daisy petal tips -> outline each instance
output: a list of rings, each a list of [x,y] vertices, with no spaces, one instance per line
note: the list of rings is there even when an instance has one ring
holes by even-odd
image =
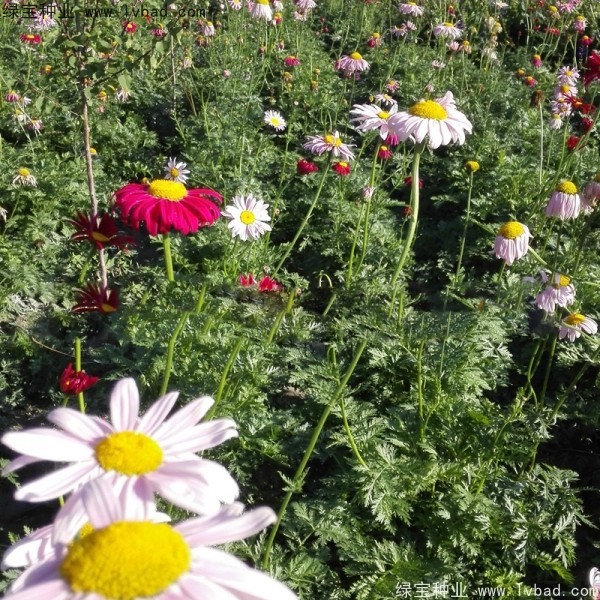
[[[48,415],[48,420],[56,425],[58,429],[40,428],[4,434],[1,441],[11,449],[22,454],[24,459],[16,468],[33,461],[50,460],[70,464],[20,487],[15,494],[15,499],[33,502],[43,502],[70,492],[75,492],[61,512],[61,519],[72,519],[69,508],[81,510],[76,498],[90,481],[101,477],[118,487],[130,481],[137,482],[135,488],[141,502],[152,501],[154,491],[176,505],[199,514],[211,514],[218,511],[222,503],[231,503],[237,498],[239,491],[236,483],[223,467],[207,459],[198,457],[195,453],[216,446],[237,435],[235,423],[229,419],[220,419],[198,424],[214,402],[210,397],[204,397],[194,400],[168,418],[177,398],[177,393],[169,393],[157,400],[143,416],[139,415],[139,392],[133,379],[123,379],[116,384],[110,397],[110,414],[112,423],[65,408],[57,408]]]

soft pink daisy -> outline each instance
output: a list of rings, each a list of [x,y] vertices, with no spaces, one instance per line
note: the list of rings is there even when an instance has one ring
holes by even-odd
[[[350,149],[351,146],[343,143],[338,131],[334,131],[332,134],[328,134],[324,136],[309,136],[307,141],[303,146],[303,148],[317,155],[321,155],[325,152],[330,152],[334,158],[340,157],[344,160],[348,161],[354,159],[354,155]]]
[[[46,418],[60,429],[38,428],[5,434],[1,441],[14,451],[23,454],[4,467],[4,475],[31,463],[48,460],[71,464],[20,487],[15,494],[17,501],[42,502],[56,498],[75,490],[61,511],[63,518],[67,520],[77,511],[82,488],[93,479],[101,478],[118,487],[132,477],[136,482],[136,492],[142,501],[151,502],[156,491],[168,501],[187,510],[199,513],[217,512],[221,502],[231,503],[238,495],[237,485],[223,466],[198,456],[194,452],[211,448],[237,435],[234,422],[228,418],[197,425],[214,402],[209,396],[196,399],[167,419],[178,397],[176,391],[159,398],[140,418],[138,389],[133,379],[127,378],[116,383],[110,398],[111,423],[67,408],[54,409]]]
[[[597,334],[598,326],[596,321],[580,313],[572,313],[561,322],[559,333],[559,339],[563,339],[566,337],[569,341],[573,342],[581,336],[581,331],[591,335]]]
[[[554,313],[557,306],[565,308],[571,305],[575,302],[575,298],[576,292],[574,287],[571,283],[571,279],[567,276],[559,273],[553,273],[552,283],[536,296],[535,303],[537,307],[543,310],[548,314]],[[548,276],[542,271],[542,277],[544,282],[548,282]]]
[[[251,15],[256,19],[263,19],[267,21],[271,21],[273,16],[272,10],[269,3],[269,0],[255,0],[253,5],[250,11]]]
[[[516,259],[520,259],[526,255],[529,248],[529,240],[531,236],[530,232],[527,226],[515,221],[511,221],[503,224],[498,231],[498,235],[495,240],[494,249],[496,257],[504,260],[508,266],[511,266]]]
[[[545,210],[546,216],[555,216],[563,220],[575,219],[579,215],[581,208],[581,199],[575,184],[569,181],[562,181],[555,189],[550,198]]]
[[[410,15],[414,16],[419,17],[423,15],[424,11],[423,7],[419,6],[414,2],[409,2],[405,3],[401,3],[397,6],[401,14]]]
[[[82,501],[92,530],[79,537],[71,535],[59,539],[42,561],[26,570],[13,584],[6,597],[15,600],[51,599],[56,600],[79,600],[86,598],[97,600],[148,598],[155,600],[204,600],[208,599],[247,600],[292,600],[297,597],[283,584],[248,566],[240,560],[212,546],[242,539],[257,533],[277,520],[271,508],[261,507],[245,513],[239,502],[223,508],[215,515],[188,520],[176,525],[152,521],[151,509],[146,509],[130,498],[118,498],[107,482],[93,481],[82,494]]]
[[[380,137],[384,140],[388,137],[389,131],[389,118],[397,112],[397,104],[392,104],[388,110],[384,110],[378,106],[373,104],[366,104],[364,105],[354,105],[350,111],[350,115],[355,115],[350,120],[357,123],[356,128],[362,132],[366,132],[378,129]]]
[[[391,116],[389,120],[389,125],[392,132],[396,134],[401,142],[410,139],[416,143],[422,143],[427,137],[429,147],[433,149],[455,142],[462,145],[465,141],[465,133],[472,133],[472,125],[463,113],[457,110],[452,92],[448,91],[444,96],[435,100],[422,100],[410,107],[407,111],[403,111]]]
[[[343,55],[335,64],[335,69],[344,71],[347,74],[351,74],[369,71],[370,65],[362,56],[359,52],[354,52],[349,55]]]
[[[452,23],[448,22],[444,22],[444,23],[436,25],[433,29],[433,33],[435,37],[447,37],[453,39],[459,39],[462,35],[462,31]]]
[[[317,4],[312,0],[295,0],[294,4],[299,8],[303,10],[310,10],[316,8]]]

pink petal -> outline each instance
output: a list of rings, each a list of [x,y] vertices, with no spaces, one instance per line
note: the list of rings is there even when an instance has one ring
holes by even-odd
[[[131,378],[125,378],[117,383],[113,389],[110,400],[110,405],[111,421],[116,431],[130,431],[134,430],[139,413],[139,394],[135,381]]]
[[[95,446],[100,439],[111,433],[111,427],[107,424],[102,428],[98,422],[78,411],[67,408],[59,408],[52,411],[48,414],[47,419],[70,434],[78,438],[88,442]]]
[[[212,398],[205,396],[191,402],[177,412],[157,429],[153,438],[160,443],[162,439],[166,438],[189,427],[196,425],[207,412],[214,402]]]
[[[39,462],[44,459],[34,457],[24,456],[20,456],[15,459],[11,461],[2,469],[1,473],[3,476],[15,471],[25,466]]]
[[[190,452],[196,452],[214,447],[231,438],[237,437],[238,433],[234,421],[229,419],[220,419],[206,423],[198,425],[177,433],[163,437],[160,444],[162,448],[170,454],[178,454]]]
[[[81,498],[90,522],[94,529],[100,529],[118,521],[123,520],[123,512],[122,508],[119,504],[118,499],[111,483],[106,478],[101,478],[89,482],[81,492]]]
[[[50,583],[58,577],[58,568],[60,561],[55,559],[42,562],[35,565],[26,570],[13,584],[10,589],[11,592],[19,592],[34,588],[38,590],[45,584]],[[23,596],[36,600],[51,597],[55,600],[55,596],[42,596]],[[18,596],[11,594],[10,597],[12,599]],[[63,586],[66,585],[60,580]]]
[[[239,600],[239,596],[235,595],[216,584],[203,577],[186,576],[181,579],[179,584],[185,593],[185,598],[188,599],[192,598],[195,599],[201,598],[203,600]]]
[[[1,441],[14,451],[40,459],[62,462],[74,462],[91,458],[94,452],[92,447],[66,433],[47,428],[34,428],[28,430],[7,433],[3,436]]]
[[[18,568],[32,565],[40,562],[53,554],[53,548],[51,540],[53,525],[48,525],[37,530],[25,537],[8,549],[8,551],[4,554],[1,567],[2,569],[11,568]]]
[[[163,422],[166,417],[173,407],[178,397],[178,392],[171,392],[160,398],[149,408],[136,426],[135,430],[151,436],[155,431]]]
[[[73,540],[83,525],[88,522],[88,518],[81,500],[81,488],[72,493],[58,512],[54,520],[54,525],[52,535],[52,542],[55,544],[66,544]]]

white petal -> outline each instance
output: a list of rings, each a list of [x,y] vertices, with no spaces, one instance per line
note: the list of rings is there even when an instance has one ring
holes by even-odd
[[[66,433],[47,428],[34,428],[28,430],[6,433],[2,438],[2,442],[13,450],[36,458],[61,462],[71,462],[84,460],[93,456],[93,447],[77,439]]]
[[[159,443],[163,440],[198,423],[214,403],[214,401],[211,397],[205,396],[191,402],[176,412],[156,430],[152,438]]]
[[[23,486],[17,490],[14,497],[18,500],[32,502],[45,502],[43,501],[54,499],[71,491],[78,486],[88,481],[99,468],[94,461],[85,461],[68,466],[31,482]]]
[[[111,432],[111,427],[107,424],[102,428],[98,422],[76,410],[65,408],[59,408],[52,411],[48,414],[47,419],[73,436],[91,443],[95,445],[98,440]]]
[[[178,392],[171,392],[160,398],[149,408],[136,426],[135,430],[142,432],[148,435],[152,435],[163,422],[173,407],[178,397]]]
[[[133,431],[139,414],[139,393],[135,381],[131,378],[126,378],[116,383],[111,394],[110,405],[111,421],[116,431]]]

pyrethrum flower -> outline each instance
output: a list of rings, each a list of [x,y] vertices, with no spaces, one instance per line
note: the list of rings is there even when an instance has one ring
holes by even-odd
[[[536,296],[535,303],[537,307],[543,310],[548,314],[553,314],[557,306],[565,308],[571,305],[575,302],[575,298],[576,292],[571,280],[568,276],[558,273],[554,273],[552,279],[552,283]],[[546,283],[548,280],[546,274],[542,272],[542,277]]]
[[[75,371],[73,368],[72,363],[69,363],[62,373],[60,380],[60,389],[63,394],[76,395],[83,392],[93,386],[98,381],[98,377],[89,375],[82,371]]]
[[[137,229],[143,221],[150,235],[167,234],[172,228],[185,235],[197,232],[199,227],[211,225],[219,218],[219,210],[213,201],[222,202],[222,196],[214,190],[208,189],[187,189],[183,183],[164,179],[156,179],[147,184],[130,183],[115,192],[117,205],[125,222]]]
[[[569,341],[573,342],[580,337],[582,331],[588,334],[593,335],[597,333],[598,327],[596,321],[580,313],[572,313],[561,322],[559,333],[559,339],[563,339],[566,337]]]
[[[373,130],[378,130],[381,139],[386,140],[390,131],[389,120],[391,116],[397,113],[397,104],[391,104],[389,109],[385,110],[374,104],[366,104],[364,105],[354,105],[350,111],[350,114],[353,115],[350,120],[357,123],[356,128],[362,132],[367,132]]]
[[[420,6],[413,2],[409,2],[405,3],[401,3],[397,6],[401,14],[410,15],[418,17],[423,15],[424,9]]]
[[[338,131],[334,131],[332,134],[328,134],[324,136],[309,136],[307,141],[303,146],[303,148],[320,156],[325,152],[331,152],[332,156],[336,158],[339,157],[343,160],[348,161],[354,159],[354,155],[350,149],[350,146],[343,143]]]
[[[73,463],[20,487],[15,494],[15,499],[32,502],[44,502],[75,490],[59,514],[66,523],[80,508],[81,491],[91,480],[101,478],[114,486],[120,487],[133,478],[136,495],[145,503],[153,501],[154,491],[175,505],[197,513],[206,514],[218,511],[221,502],[232,503],[238,495],[237,485],[222,465],[197,456],[195,452],[211,448],[237,435],[234,422],[228,418],[197,425],[214,402],[211,397],[203,397],[191,402],[167,419],[178,397],[178,393],[169,393],[159,399],[140,418],[139,411],[139,395],[134,379],[123,379],[116,384],[110,398],[111,423],[67,408],[54,409],[46,418],[60,429],[40,428],[5,434],[1,439],[4,444],[22,455],[7,465],[3,472],[11,472],[29,463],[44,460]]]
[[[362,72],[369,70],[370,65],[362,56],[359,52],[354,52],[349,55],[343,55],[335,64],[335,68],[349,75]]]
[[[267,21],[271,21],[273,16],[271,6],[270,8],[269,0],[255,0],[250,12],[253,17],[257,19],[263,19]]]
[[[410,139],[417,143],[422,143],[427,137],[429,148],[434,149],[454,142],[462,145],[465,140],[465,133],[472,133],[472,125],[463,113],[457,110],[452,92],[448,91],[444,96],[435,100],[422,100],[413,105],[406,111],[399,112],[391,116],[389,120],[390,129],[398,136],[399,140],[404,141]]]
[[[271,227],[268,223],[271,219],[267,211],[269,205],[264,203],[262,200],[255,198],[251,193],[246,196],[235,196],[233,199],[233,205],[229,205],[222,211],[222,215],[226,218],[230,219],[228,226],[232,231],[233,237],[238,237],[244,241],[257,239],[268,231],[271,231]]]
[[[187,168],[187,163],[182,161],[178,162],[176,158],[170,157],[164,169],[165,173],[165,179],[172,181],[183,183],[187,181],[190,172]]]
[[[581,199],[578,193],[577,185],[569,181],[561,181],[553,192],[547,205],[545,211],[546,216],[556,216],[562,220],[573,219],[579,215],[581,208]]]
[[[29,33],[25,33],[20,35],[20,39],[23,43],[34,46],[34,45],[38,45],[41,43],[41,39],[40,35],[36,34]]]
[[[272,127],[277,131],[281,131],[285,130],[287,124],[285,120],[279,112],[271,110],[267,110],[264,115],[264,122],[268,125]]]
[[[88,283],[86,287],[77,291],[77,303],[71,310],[76,313],[89,312],[99,312],[107,314],[117,311],[119,303],[119,298],[117,290],[91,283]]]
[[[237,558],[210,546],[243,539],[258,532],[276,520],[276,514],[265,506],[243,514],[243,506],[237,503],[224,508],[215,515],[187,520],[176,525],[156,522],[156,511],[153,505],[140,507],[129,494],[117,495],[106,481],[94,481],[81,493],[83,510],[90,525],[90,531],[78,537],[72,530],[56,536],[57,543],[43,555],[40,562],[30,567],[12,586],[7,596],[13,600],[52,598],[63,600],[78,600],[84,597],[97,600],[132,600],[146,598],[156,600],[204,600],[208,598],[219,598],[235,600],[292,600],[297,597],[283,584],[251,568]]]
[[[525,256],[529,248],[529,240],[531,236],[528,227],[516,221],[512,221],[503,224],[498,231],[498,235],[495,240],[494,250],[496,257],[504,260],[508,266],[512,265],[514,261]]]
[[[463,32],[452,23],[448,22],[444,22],[444,23],[436,25],[433,29],[434,36],[439,37],[447,37],[454,40],[460,38]]]
[[[341,176],[346,176],[350,174],[352,169],[351,170],[351,166],[348,162],[342,161],[338,161],[332,165],[332,170],[337,174]]]
[[[12,181],[13,185],[17,185],[26,186],[36,187],[37,181],[35,177],[31,173],[29,169],[23,167],[19,168]]]
[[[133,237],[120,234],[115,220],[110,214],[106,213],[101,216],[92,213],[88,214],[78,211],[76,218],[67,220],[68,223],[75,227],[76,231],[70,238],[74,241],[82,241],[86,240],[92,243],[99,250],[107,246],[113,246],[122,249],[135,242]]]
[[[300,175],[306,175],[315,172],[319,171],[319,167],[314,163],[303,158],[298,160],[297,165],[297,173]]]

